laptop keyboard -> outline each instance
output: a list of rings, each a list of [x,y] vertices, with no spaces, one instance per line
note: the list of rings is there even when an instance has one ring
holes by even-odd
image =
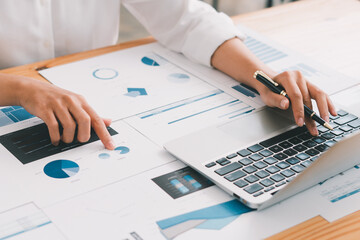
[[[300,173],[319,157],[319,155],[347,135],[359,130],[360,126],[360,120],[359,118],[340,109],[337,116],[330,116],[330,125],[335,129],[332,131],[322,126],[318,126],[319,136],[315,137],[311,136],[305,126],[296,128],[288,131],[249,147],[230,154],[220,159],[205,165],[206,168],[214,168],[214,172],[255,197],[278,188],[291,181],[296,175]]]

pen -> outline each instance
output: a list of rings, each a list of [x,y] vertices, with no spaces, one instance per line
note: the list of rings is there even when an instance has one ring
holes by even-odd
[[[262,83],[272,91],[275,93],[282,95],[290,100],[289,96],[287,94],[284,88],[269,77],[264,73],[261,71],[256,71],[254,74],[254,78],[261,82]],[[304,110],[306,115],[317,122],[321,125],[331,130],[333,130],[333,129],[329,123],[324,120],[319,116],[311,109],[304,104]]]

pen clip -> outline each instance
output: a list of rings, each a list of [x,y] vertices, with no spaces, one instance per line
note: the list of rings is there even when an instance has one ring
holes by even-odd
[[[280,85],[274,81],[268,76],[266,74],[259,70],[258,70],[254,73],[254,77],[255,79],[258,74],[265,78],[275,86],[276,86],[276,87]]]

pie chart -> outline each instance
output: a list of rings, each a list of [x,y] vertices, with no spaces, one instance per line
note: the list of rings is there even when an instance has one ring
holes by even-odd
[[[114,150],[120,154],[126,154],[130,152],[130,149],[128,147],[124,146],[118,146],[120,147],[116,147]]]
[[[188,75],[181,73],[173,73],[169,75],[168,78],[169,81],[175,83],[184,83],[190,80],[190,77]]]
[[[78,173],[80,169],[78,164],[72,161],[68,160],[55,160],[45,165],[44,169],[44,173],[48,176],[54,178],[60,179],[72,177]]]
[[[98,79],[103,80],[109,80],[113,79],[118,76],[118,72],[116,70],[108,68],[99,68],[101,69],[97,69],[93,72],[93,76]]]

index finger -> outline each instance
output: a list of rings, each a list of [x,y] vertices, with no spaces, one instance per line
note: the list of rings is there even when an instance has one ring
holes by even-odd
[[[85,104],[84,109],[89,115],[91,119],[91,125],[101,141],[102,141],[103,144],[107,149],[112,150],[115,148],[115,145],[110,134],[109,133],[103,120],[100,116],[97,115],[97,114],[90,106],[86,105]]]

